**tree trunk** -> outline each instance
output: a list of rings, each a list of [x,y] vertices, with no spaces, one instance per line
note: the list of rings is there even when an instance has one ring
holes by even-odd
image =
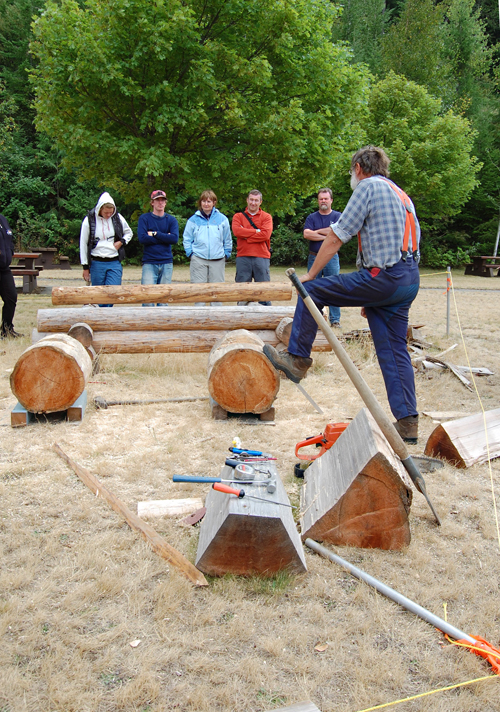
[[[46,336],[22,353],[16,364],[10,378],[12,392],[24,408],[33,413],[45,413],[56,412],[68,409],[82,393],[92,370],[92,361],[84,346],[73,338],[63,334]]]
[[[37,327],[40,332],[67,332],[74,325],[83,322],[94,331],[146,331],[191,330],[270,329],[275,329],[285,317],[293,317],[294,306],[273,306],[267,307],[258,305],[242,307],[234,306],[208,307],[193,307],[187,306],[162,308],[154,307],[130,307],[107,309],[96,309],[92,307],[46,309],[37,310]]]
[[[76,304],[114,304],[137,303],[190,303],[202,301],[220,301],[227,302],[250,301],[289,301],[292,297],[292,287],[291,283],[252,282],[254,283],[208,283],[194,284],[186,283],[159,285],[135,285],[76,287],[53,287],[52,292],[52,301],[53,305]]]
[[[280,378],[277,372],[262,352],[264,342],[256,333],[243,330],[236,330],[229,333],[210,351],[208,369],[208,382],[210,395],[222,408],[232,413],[249,413],[260,414],[270,409],[279,390]]]

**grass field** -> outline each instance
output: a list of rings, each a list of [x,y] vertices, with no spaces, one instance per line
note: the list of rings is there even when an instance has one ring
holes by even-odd
[[[20,295],[14,325],[26,338],[0,342],[0,632],[0,712],[157,712],[176,711],[263,712],[310,698],[322,712],[352,712],[493,674],[483,659],[449,644],[441,633],[310,551],[306,552],[308,573],[294,577],[282,574],[272,579],[227,577],[209,580],[209,587],[197,590],[153,552],[100,498],[95,498],[51,448],[54,442],[102,481],[134,511],[137,501],[206,495],[209,485],[173,485],[173,473],[218,475],[234,435],[246,446],[273,452],[292,503],[298,505],[300,484],[293,476],[295,442],[322,431],[326,423],[354,417],[363,404],[333,353],[319,354],[304,385],[326,413],[319,416],[290,381],[283,381],[276,401],[276,427],[242,425],[237,421],[213,422],[207,402],[114,407],[96,412],[90,404],[81,424],[54,423],[11,429],[10,411],[14,404],[8,377],[22,351],[29,346],[38,308],[50,307],[50,294]],[[339,548],[337,553],[435,613],[465,631],[500,646],[500,549],[493,509],[492,480],[500,510],[500,460],[491,462],[492,481],[487,463],[459,471],[451,466],[425,476],[428,492],[444,523],[438,528],[423,497],[415,491],[410,519],[412,543],[401,552]],[[466,364],[456,310],[471,366],[489,367],[496,375],[475,380],[485,410],[500,406],[500,280],[454,275],[450,336],[446,336],[446,274],[422,270],[422,288],[411,311],[411,323],[425,323],[421,333],[440,351],[458,342],[451,361]],[[89,396],[144,398],[207,395],[206,354],[102,356],[102,370],[88,385]],[[500,708],[500,677],[390,707],[401,712],[497,712]],[[451,373],[416,374],[419,410],[475,413],[481,409],[477,394],[469,392]],[[194,562],[199,528],[186,528],[168,517],[150,521],[169,543]],[[348,351],[388,413],[384,385],[371,344],[351,344]],[[43,289],[60,284],[82,284],[80,269],[44,272],[39,281]],[[414,454],[420,453],[436,424],[422,414],[419,445],[409,447]],[[366,326],[357,309],[342,311],[343,331]],[[140,269],[126,267],[124,281],[139,281]],[[188,281],[188,268],[174,268],[174,280]],[[273,280],[284,281],[284,270],[274,269]],[[227,268],[226,281],[233,280],[234,269]]]

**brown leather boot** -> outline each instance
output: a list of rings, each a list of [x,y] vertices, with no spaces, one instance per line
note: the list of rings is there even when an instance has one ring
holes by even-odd
[[[281,371],[291,380],[296,383],[299,383],[301,379],[305,377],[307,371],[313,363],[311,358],[297,356],[289,353],[287,351],[279,352],[272,346],[266,344],[263,349],[264,353],[276,369]]]
[[[412,444],[417,444],[418,436],[418,415],[413,415],[398,420],[394,425],[401,438],[406,442]]]

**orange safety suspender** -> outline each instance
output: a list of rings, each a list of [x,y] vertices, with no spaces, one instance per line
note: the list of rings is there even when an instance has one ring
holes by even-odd
[[[407,194],[400,188],[384,177],[379,177],[383,180],[391,187],[401,200],[405,208],[406,212],[405,229],[403,238],[402,257],[403,261],[405,261],[408,254],[408,250],[410,234],[411,232],[412,240],[412,254],[415,258],[418,250],[415,216],[412,210],[411,202]],[[358,248],[361,255],[362,253],[360,231],[358,233]]]

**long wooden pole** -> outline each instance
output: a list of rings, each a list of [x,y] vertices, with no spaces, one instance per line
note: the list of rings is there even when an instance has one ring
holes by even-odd
[[[294,269],[290,268],[286,272],[292,283],[296,288],[305,305],[322,331],[334,352],[346,371],[349,377],[394,451],[401,461],[419,492],[425,497],[438,525],[442,524],[427,494],[424,479],[408,451],[405,444],[389,418],[380,405],[377,399],[327,322],[297,276]]]
[[[209,283],[195,284],[185,283],[158,285],[131,285],[109,286],[75,287],[53,287],[52,292],[52,301],[53,305],[90,304],[160,303],[186,303],[216,301],[230,302],[247,301],[289,301],[292,297],[292,287],[286,283],[255,282],[251,283]]]
[[[69,466],[81,480],[95,495],[103,498],[111,507],[114,511],[121,515],[133,530],[139,532],[156,553],[176,568],[196,586],[207,586],[208,582],[201,572],[179,552],[165,541],[153,528],[134,513],[88,470],[75,462],[55,442],[53,449]]]

